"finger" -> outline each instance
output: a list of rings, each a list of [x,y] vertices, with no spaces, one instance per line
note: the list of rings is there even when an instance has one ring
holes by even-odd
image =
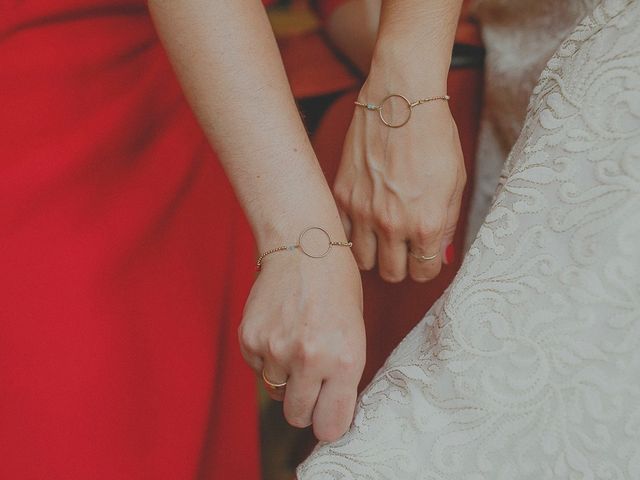
[[[351,237],[351,233],[352,227],[350,219],[348,215],[341,209],[339,209],[340,218],[344,228],[347,241],[349,241]]]
[[[321,379],[302,375],[304,374],[295,373],[290,376],[287,385],[283,407],[284,415],[288,423],[294,427],[303,428],[311,425],[313,412],[321,387]]]
[[[332,378],[325,381],[322,385],[313,414],[313,429],[317,440],[330,442],[338,439],[347,431],[352,421],[356,404],[357,392],[356,383],[347,381],[343,379],[336,379]]]
[[[352,225],[351,240],[353,243],[352,251],[360,270],[370,270],[375,266],[376,260],[377,239],[373,231],[361,223],[356,221]]]
[[[407,260],[408,250],[406,241],[399,237],[380,236],[378,243],[378,251],[379,273],[382,278],[388,282],[395,283],[403,281],[407,274]]]
[[[279,385],[288,382],[288,375],[286,371],[275,363],[273,361],[265,360],[265,364],[262,373],[263,386],[268,394],[273,400],[281,401],[285,398],[286,386],[282,387],[275,387],[272,385]]]
[[[263,361],[262,357],[259,353],[259,343],[255,335],[253,335],[251,329],[246,327],[244,319],[243,321],[238,329],[238,339],[241,353],[244,359],[247,363],[257,374],[261,374],[263,366]]]
[[[408,263],[409,267],[409,272],[412,279],[419,282],[424,282],[433,279],[439,274],[442,264],[442,255],[440,246],[443,234],[443,229],[438,227],[422,227],[416,231],[410,236],[409,247],[411,252]]]
[[[262,373],[263,365],[263,361],[261,357],[248,351],[241,342],[240,346],[240,350],[243,357],[247,364],[258,374]]]
[[[456,255],[455,248],[453,243],[459,217],[464,186],[464,182],[459,182],[457,187],[452,196],[447,209],[447,218],[443,235],[440,248],[441,248],[443,263],[447,265],[452,264],[455,260]]]

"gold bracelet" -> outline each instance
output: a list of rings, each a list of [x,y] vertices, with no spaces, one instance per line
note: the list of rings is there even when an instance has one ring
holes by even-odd
[[[262,266],[262,262],[265,257],[271,254],[282,251],[289,251],[300,250],[302,253],[311,258],[323,258],[327,256],[333,246],[339,246],[351,248],[353,244],[352,242],[345,242],[333,241],[327,231],[321,227],[314,226],[304,229],[299,236],[297,244],[281,246],[267,251],[261,254],[258,259],[256,265],[257,271],[260,271]],[[303,242],[305,235],[312,231],[319,231],[326,236],[327,242],[327,248],[319,252],[313,252],[307,247],[306,249]]]
[[[419,105],[439,100],[448,101],[451,97],[448,95],[437,96],[420,99],[414,102],[410,102],[405,96],[397,94],[391,94],[384,98],[379,105],[354,101],[355,105],[373,111],[377,111],[383,124],[391,128],[398,128],[407,124],[411,117],[412,109]],[[394,98],[399,98],[406,104],[407,110],[406,116],[402,122],[394,123],[384,117],[383,110],[384,104]]]

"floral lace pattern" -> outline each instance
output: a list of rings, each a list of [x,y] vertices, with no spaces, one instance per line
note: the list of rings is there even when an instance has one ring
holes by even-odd
[[[504,168],[504,180],[456,279],[441,299],[399,346],[361,397],[351,430],[337,442],[321,445],[298,470],[299,480],[540,480],[553,479],[640,480],[640,0],[602,0],[561,44],[547,64],[533,92],[524,126]]]
[[[473,181],[473,199],[468,219],[467,246],[473,241],[491,206],[498,178],[505,161],[522,130],[531,93],[547,62],[562,42],[594,7],[598,0],[573,0],[569,1],[543,0],[476,0],[474,7],[475,14],[482,26],[483,41],[486,47],[484,106],[478,142],[478,150]]]

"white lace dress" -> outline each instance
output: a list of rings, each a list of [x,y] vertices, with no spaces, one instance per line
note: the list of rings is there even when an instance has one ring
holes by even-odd
[[[640,480],[640,0],[483,0],[478,8],[488,46],[488,94],[481,153],[498,165],[501,151],[511,150],[489,212],[469,250],[459,274],[443,297],[398,347],[359,400],[355,420],[349,432],[337,442],[321,445],[298,469],[299,480]],[[518,139],[511,149],[509,134]],[[532,93],[524,123],[524,109]]]

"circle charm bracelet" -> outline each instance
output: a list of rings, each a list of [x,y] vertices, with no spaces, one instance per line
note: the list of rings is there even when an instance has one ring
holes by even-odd
[[[393,128],[399,128],[407,124],[410,120],[413,108],[420,105],[438,100],[447,101],[450,99],[450,95],[445,95],[429,97],[417,100],[413,102],[409,101],[405,96],[398,94],[390,94],[382,100],[380,104],[365,103],[357,101],[354,102],[356,106],[364,108],[371,111],[377,111],[382,123],[388,127]],[[397,114],[398,118],[393,118],[392,112],[385,112],[385,105],[389,111],[394,110],[403,110],[404,113]]]
[[[261,254],[258,259],[256,265],[256,270],[260,271],[262,267],[262,263],[265,257],[274,253],[284,251],[293,251],[298,250],[308,257],[313,258],[322,258],[326,257],[334,246],[345,247],[352,248],[353,242],[346,242],[334,241],[326,230],[320,227],[314,226],[307,228],[300,233],[297,244],[279,246]],[[312,236],[316,237],[315,246],[311,238]]]

